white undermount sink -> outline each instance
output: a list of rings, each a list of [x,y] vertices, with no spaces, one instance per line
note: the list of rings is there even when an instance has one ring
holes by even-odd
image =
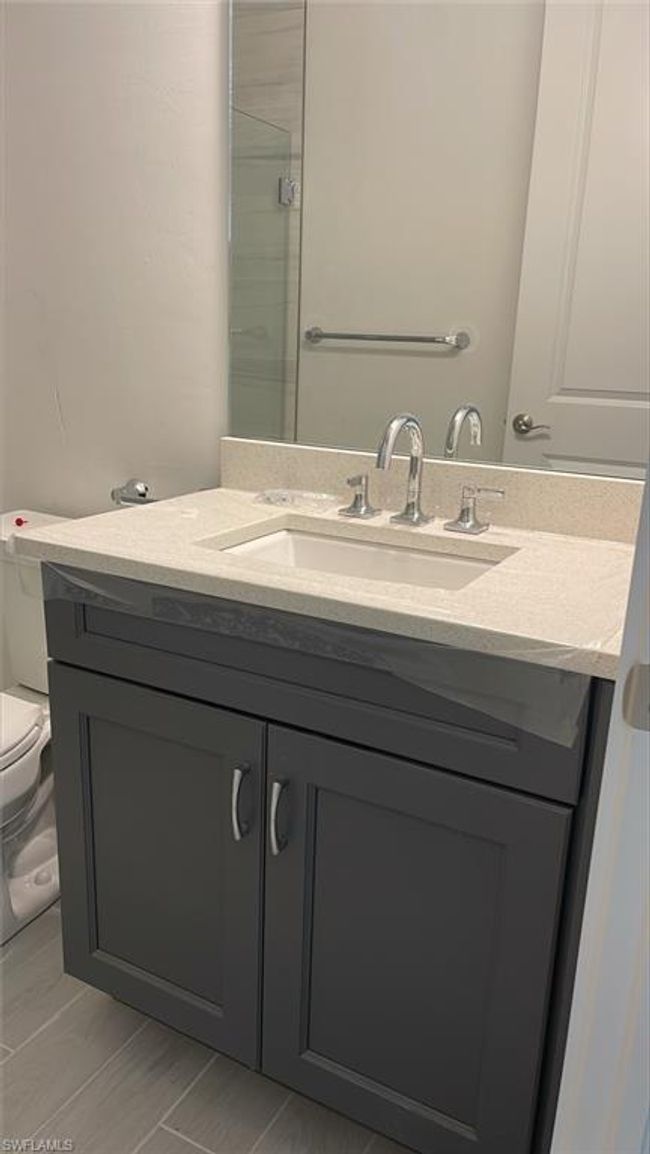
[[[500,560],[463,556],[438,551],[393,546],[376,542],[366,542],[284,528],[223,550],[230,555],[265,562],[272,566],[313,570],[342,576],[452,590],[461,589],[494,567]]]

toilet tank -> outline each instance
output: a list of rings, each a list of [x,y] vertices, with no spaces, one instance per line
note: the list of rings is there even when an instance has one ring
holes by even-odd
[[[3,687],[18,684],[43,693],[47,693],[47,662],[42,587],[39,563],[17,556],[13,552],[13,538],[21,532],[59,522],[65,519],[24,509],[0,514],[0,602],[2,609],[2,618],[4,658],[2,676]]]

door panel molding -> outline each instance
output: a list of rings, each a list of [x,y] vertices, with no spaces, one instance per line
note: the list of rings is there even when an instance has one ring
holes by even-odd
[[[258,1063],[261,920],[260,863],[264,756],[264,723],[211,706],[56,663],[50,663],[50,689],[59,832],[64,952],[66,971],[186,1033],[252,1066]],[[231,829],[231,773],[237,762],[248,762],[246,810],[251,809],[251,829],[241,841],[234,840]],[[187,823],[193,821],[189,842]]]
[[[528,1151],[543,1045],[571,813],[559,805],[517,795],[321,737],[272,726],[269,730],[269,774],[287,782],[287,843],[281,855],[267,858],[263,1067],[268,1074],[420,1150],[449,1154],[524,1154]],[[442,1033],[436,1055],[428,1050],[427,1030],[412,1032],[405,1018],[395,1024],[396,1006],[418,1019],[413,999],[421,994],[428,1022],[445,1021],[446,1005],[461,1006],[467,989],[479,990],[464,1027]],[[413,1046],[430,1054],[418,1068],[441,1071],[440,1082],[408,1095],[400,1085],[399,1051],[407,1030]],[[417,943],[435,963],[428,980],[412,961]],[[400,905],[407,907],[405,953],[401,954]],[[429,875],[435,864],[457,866],[457,873]],[[366,1036],[353,1021],[359,998]],[[424,922],[417,922],[409,905],[430,912]],[[485,924],[489,931],[483,955],[473,947],[483,939]],[[370,869],[375,880],[365,888],[364,871]],[[378,944],[372,963],[361,956]],[[433,947],[435,934],[451,934]],[[466,1054],[473,1056],[470,1068],[462,1065]]]

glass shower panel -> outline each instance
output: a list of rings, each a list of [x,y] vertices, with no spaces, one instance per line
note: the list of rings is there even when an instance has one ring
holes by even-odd
[[[291,161],[291,139],[289,131],[233,109],[232,117],[230,383],[230,428],[234,435],[282,440],[286,435],[287,421],[291,421],[287,358],[289,232],[289,209],[280,202],[281,180],[289,177]]]

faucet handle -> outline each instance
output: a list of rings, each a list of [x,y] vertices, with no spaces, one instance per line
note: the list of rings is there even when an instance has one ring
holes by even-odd
[[[477,485],[470,484],[462,486],[462,495],[464,500],[466,496],[475,499],[482,496],[491,496],[499,501],[505,497],[505,490],[501,488],[477,486]]]
[[[479,486],[472,484],[462,485],[461,496],[461,508],[457,518],[445,523],[443,528],[449,531],[477,535],[486,531],[491,525],[487,522],[481,522],[478,518],[476,512],[476,502],[480,496],[489,496],[498,500],[505,498],[505,489]]]
[[[351,504],[338,510],[340,515],[352,518],[367,519],[375,516],[380,512],[370,504],[368,495],[369,481],[368,473],[364,473],[347,478],[346,484],[355,491]]]
[[[369,478],[369,473],[355,475],[346,479],[346,486],[356,489],[362,489],[367,497]]]

